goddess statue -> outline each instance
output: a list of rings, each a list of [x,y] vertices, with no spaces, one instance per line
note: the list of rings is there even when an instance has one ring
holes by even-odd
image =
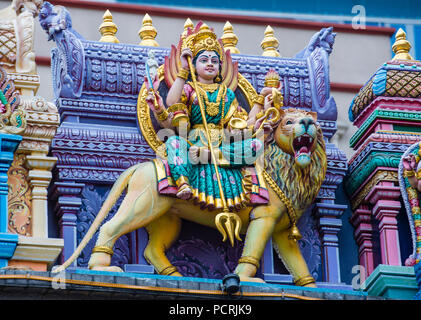
[[[149,90],[145,100],[162,128],[174,128],[178,134],[169,137],[165,144],[170,175],[175,183],[177,197],[186,200],[191,200],[200,204],[202,208],[215,209],[223,208],[223,196],[229,209],[238,209],[251,202],[246,197],[244,186],[246,177],[244,167],[253,167],[256,160],[263,151],[264,142],[255,133],[259,127],[265,128],[267,134],[270,128],[263,120],[263,113],[273,107],[272,88],[264,87],[248,114],[246,110],[240,106],[233,90],[228,87],[221,77],[222,64],[229,54],[225,52],[215,33],[205,24],[199,23],[194,30],[190,30],[182,41],[180,56],[181,67],[167,94],[165,102],[156,90]],[[155,78],[152,87],[156,89],[160,82]],[[217,163],[217,167],[213,164],[212,151]]]

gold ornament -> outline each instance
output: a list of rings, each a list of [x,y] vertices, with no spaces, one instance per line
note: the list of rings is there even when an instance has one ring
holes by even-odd
[[[189,29],[193,30],[194,26],[194,25],[191,19],[189,18],[187,18],[184,24],[184,30],[181,36],[183,38],[185,38],[187,35],[188,29]]]
[[[119,43],[119,41],[115,35],[116,34],[118,29],[116,25],[113,21],[113,18],[111,12],[107,9],[103,16],[103,23],[100,25],[99,30],[102,36],[99,41],[102,42]]]
[[[159,46],[155,39],[157,32],[156,28],[153,26],[151,16],[150,18],[149,14],[145,14],[145,15],[142,21],[142,27],[139,31],[139,36],[141,39],[141,43],[140,41],[139,45],[157,47]]]
[[[273,69],[270,69],[265,76],[264,86],[267,87],[269,87],[278,88],[280,81],[280,77],[278,73]]]
[[[208,115],[213,117],[218,115],[220,110],[221,102],[222,100],[222,112],[221,117],[222,119],[224,114],[225,100],[225,96],[227,89],[225,85],[216,83],[210,84],[203,84],[198,82],[198,87],[200,94],[200,96],[204,101],[205,108]],[[215,102],[210,102],[207,93],[208,92],[212,93],[218,89],[219,86],[219,89],[217,97]]]
[[[180,69],[179,74],[178,72],[177,77],[183,79],[183,80],[187,80],[189,75],[189,70],[184,69]]]
[[[230,50],[230,53],[237,54],[241,53],[240,52],[238,48],[236,46],[238,42],[238,38],[235,34],[233,30],[233,27],[229,21],[227,21],[223,29],[223,34],[221,38],[224,48],[225,51]]]
[[[206,24],[202,24],[197,32],[187,36],[184,42],[184,47],[188,47],[192,52],[194,58],[199,52],[203,50],[208,51],[213,51],[217,52],[222,62],[224,57],[224,52],[222,47],[220,43],[217,38],[217,36]]]
[[[394,58],[391,60],[414,60],[410,54],[409,53],[409,52],[411,48],[411,44],[406,39],[406,34],[400,27],[395,36],[396,41],[395,42],[392,47],[392,49],[395,54]]]
[[[243,256],[238,260],[238,264],[243,263],[248,263],[253,265],[258,269],[260,265],[260,264],[259,260],[251,256]]]
[[[113,249],[106,246],[95,246],[92,251],[92,253],[96,253],[99,252],[108,254],[112,256],[114,252],[113,253]]]
[[[315,279],[310,275],[295,279],[294,280],[294,284],[297,286],[303,286],[307,285],[311,283],[315,283]]]
[[[276,57],[280,57],[280,52],[279,54],[278,47],[279,43],[275,36],[274,35],[274,31],[272,27],[268,25],[264,33],[264,38],[261,43],[261,47],[263,50],[263,56]]]

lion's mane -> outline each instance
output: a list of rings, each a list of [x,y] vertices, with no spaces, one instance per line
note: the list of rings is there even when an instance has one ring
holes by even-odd
[[[302,168],[295,164],[294,157],[284,152],[274,141],[266,147],[264,157],[266,171],[274,180],[280,188],[291,201],[294,207],[299,210],[303,209],[312,203],[317,195],[325,177],[327,166],[327,160],[325,150],[325,145],[320,127],[317,134],[317,145],[315,151],[312,152],[310,164],[306,167]]]

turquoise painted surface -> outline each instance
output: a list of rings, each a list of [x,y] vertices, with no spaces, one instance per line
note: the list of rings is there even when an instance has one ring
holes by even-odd
[[[197,2],[189,0],[150,0],[146,1],[138,0],[120,0],[117,2],[134,3],[149,5],[174,6],[196,7],[218,9],[252,10],[279,13],[311,14],[316,15],[333,15],[348,16],[353,15],[352,8],[356,5],[364,6],[365,10],[367,16],[374,17],[404,18],[411,19],[421,18],[421,14],[420,10],[416,10],[417,6],[417,1],[409,0],[403,0],[399,2],[399,10],[395,10],[396,6],[396,2],[389,0],[379,1],[365,0],[361,0],[357,2],[353,0],[329,1],[323,0],[302,0],[298,2],[292,1],[266,0],[263,6],[261,2],[249,0],[233,0],[229,1],[223,0],[217,0],[205,2]]]

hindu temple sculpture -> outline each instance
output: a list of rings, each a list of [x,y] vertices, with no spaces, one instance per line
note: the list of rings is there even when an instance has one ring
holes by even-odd
[[[95,270],[122,271],[118,266],[110,266],[114,244],[119,237],[144,226],[150,237],[144,254],[148,262],[153,265],[159,274],[182,276],[168,259],[165,252],[178,237],[182,219],[217,228],[225,240],[229,239],[231,246],[245,234],[244,248],[235,271],[242,281],[263,281],[255,276],[267,242],[270,238],[297,285],[315,286],[315,282],[302,255],[297,241],[301,236],[296,226],[297,221],[315,199],[324,180],[327,168],[326,149],[322,131],[315,112],[283,107],[279,74],[271,69],[267,74],[260,95],[238,71],[238,67],[211,28],[199,22],[194,29],[190,27],[154,74],[147,70],[154,66],[153,55],[149,55],[145,66],[147,73],[138,97],[139,123],[142,134],[157,154],[157,158],[149,162],[134,165],[122,173],[115,183],[97,216],[72,256],[55,271],[59,272],[67,267],[77,258],[125,190],[126,194],[115,216],[102,226],[89,262],[89,268]],[[52,17],[40,11],[41,24],[51,36],[54,32],[47,19]],[[156,133],[157,125],[165,130]]]

